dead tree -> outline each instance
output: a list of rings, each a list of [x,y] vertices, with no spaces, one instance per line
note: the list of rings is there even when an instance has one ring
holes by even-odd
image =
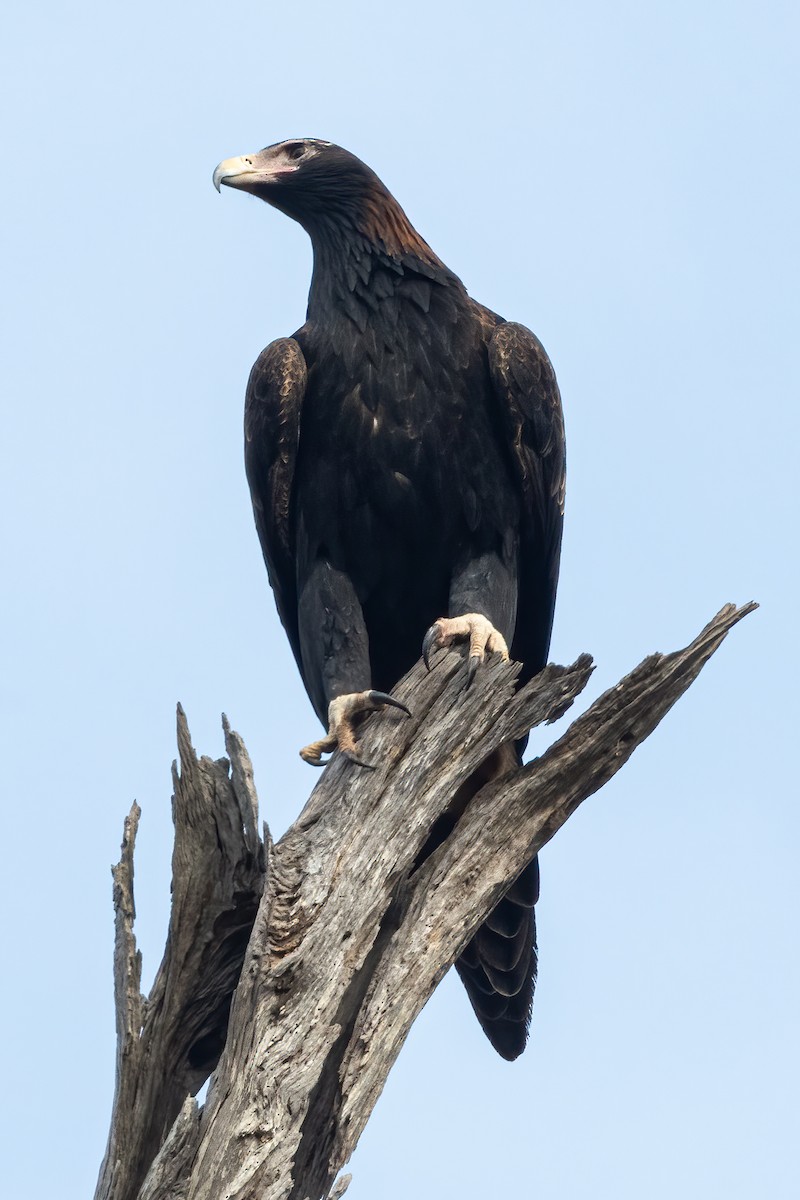
[[[413,1022],[443,976],[516,876],[577,808],[621,767],[695,678],[732,626],[755,607],[724,607],[687,648],[669,655],[654,654],[592,704],[541,757],[487,785],[471,800],[449,836],[428,859],[419,858],[434,823],[448,808],[459,786],[497,746],[561,716],[585,686],[593,666],[585,654],[569,667],[550,666],[517,692],[517,665],[491,662],[465,691],[463,657],[451,651],[428,674],[419,663],[395,690],[414,716],[387,711],[366,723],[359,746],[376,770],[363,770],[337,757],[323,774],[301,815],[278,843],[259,837],[252,769],[244,745],[223,718],[228,759],[196,758],[183,712],[178,710],[179,773],[174,767],[172,912],[165,955],[148,999],[140,995],[141,962],[133,932],[133,850],[140,809],[135,805],[125,823],[121,860],[114,870],[117,1069],[111,1130],[95,1200],[314,1200],[343,1194],[348,1176],[333,1184],[354,1148]],[[193,1097],[211,1074],[208,1098],[200,1109]]]

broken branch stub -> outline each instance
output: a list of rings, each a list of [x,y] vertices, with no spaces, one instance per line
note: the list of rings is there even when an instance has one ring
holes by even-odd
[[[147,1000],[140,995],[141,961],[133,931],[133,847],[140,811],[136,804],[127,819],[120,863],[114,868],[115,938],[115,999],[117,1015],[117,1072],[109,1141],[96,1192],[96,1200],[134,1200],[188,1096],[196,1093],[215,1067],[225,1040],[230,1006],[263,887],[265,867],[263,847],[257,833],[257,804],[249,759],[241,739],[224,724],[229,761],[196,757],[184,714],[179,705],[176,719],[181,770],[173,765],[173,817],[175,832],[172,869],[172,907],[166,951]]]

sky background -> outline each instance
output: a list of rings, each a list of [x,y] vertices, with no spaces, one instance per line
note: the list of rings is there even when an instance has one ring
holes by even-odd
[[[340,141],[375,167],[429,243],[484,304],[535,329],[558,370],[568,429],[567,533],[551,657],[565,663],[590,650],[598,666],[580,709],[650,652],[683,646],[725,601],[760,602],[624,771],[581,809],[542,854],[540,976],[529,1050],[512,1066],[492,1054],[456,978],[447,978],[416,1023],[353,1160],[352,1200],[509,1196],[546,1200],[796,1196],[798,952],[797,622],[798,326],[797,5],[772,2],[355,3],[23,4],[15,0],[2,17],[3,200],[2,649],[3,824],[1,884],[4,1195],[82,1200],[91,1195],[106,1141],[114,1075],[111,878],[124,818],[134,797],[144,808],[136,859],[137,932],[148,989],[162,953],[168,915],[175,702],[183,702],[197,749],[219,757],[223,709],[250,747],[263,814],[277,837],[293,821],[317,778],[295,753],[318,732],[273,608],[250,511],[241,450],[242,392],[259,349],[303,323],[311,254],[304,231],[251,197],[212,190],[215,163],[293,135]],[[564,725],[535,738],[539,751]]]

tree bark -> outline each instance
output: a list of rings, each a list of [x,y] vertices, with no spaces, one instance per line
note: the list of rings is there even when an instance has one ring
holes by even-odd
[[[175,773],[172,917],[165,955],[149,999],[140,997],[141,964],[133,933],[133,846],[140,810],[135,806],[126,822],[121,861],[114,870],[116,923],[115,980],[118,1043],[117,1076],[111,1131],[95,1200],[313,1200],[342,1195],[350,1177],[334,1180],[351,1155],[411,1025],[438,983],[516,876],[584,800],[609,780],[685,691],[735,623],[757,606],[724,607],[687,648],[669,655],[654,654],[591,705],[542,756],[485,786],[473,797],[444,843],[419,862],[433,824],[448,809],[458,788],[498,746],[564,714],[585,685],[593,667],[585,654],[569,668],[550,666],[517,692],[518,665],[489,662],[466,690],[463,655],[450,651],[427,673],[419,662],[394,691],[414,716],[385,711],[364,724],[358,750],[376,769],[369,772],[335,756],[298,819],[276,845],[258,838],[255,791],[247,751],[223,718],[229,762],[196,758],[181,709],[177,717],[181,773]],[[201,1110],[192,1098],[213,1071],[207,1101]]]

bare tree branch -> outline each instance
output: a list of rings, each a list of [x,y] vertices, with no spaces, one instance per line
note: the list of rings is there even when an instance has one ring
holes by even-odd
[[[240,967],[247,916],[252,921],[261,875],[251,867],[257,852],[255,793],[244,747],[225,725],[234,774],[204,758],[198,765],[182,724],[182,773],[175,790],[188,812],[199,795],[197,822],[207,830],[209,812],[225,811],[220,822],[233,846],[238,832],[250,864],[248,904],[239,910],[238,940],[221,954],[222,914],[231,912],[231,865],[226,855],[212,869],[225,875],[226,885],[214,892],[208,867],[197,860],[215,852],[206,835],[176,852],[182,826],[176,814],[175,879],[205,881],[198,891],[176,888],[167,954],[141,1021],[148,1053],[134,1047],[140,967],[132,933],[132,846],[138,810],[128,820],[122,858],[115,872],[117,1009],[120,1052],[115,1113],[101,1187],[114,1147],[117,1177],[130,1183],[97,1195],[155,1200],[318,1200],[341,1195],[350,1177],[333,1182],[349,1159],[411,1025],[437,984],[515,877],[580,804],[620,768],[697,675],[733,625],[755,606],[723,608],[685,651],[652,656],[596,701],[541,757],[484,787],[467,805],[450,835],[427,859],[422,856],[431,828],[451,804],[458,788],[499,745],[563,714],[584,687],[592,669],[587,655],[568,668],[551,666],[517,692],[515,664],[492,663],[465,689],[462,657],[449,652],[428,675],[419,663],[395,691],[415,714],[408,720],[387,712],[365,725],[359,749],[378,768],[368,773],[338,758],[327,769],[301,815],[270,853],[269,870],[231,1009],[226,1042],[202,1112],[184,1101],[211,1067],[225,1030],[229,989]],[[222,962],[225,986],[209,986],[208,965]],[[149,1122],[140,1116],[140,1095],[153,1100]],[[203,950],[190,952],[201,928]],[[200,909],[216,902],[213,921]],[[116,1128],[125,1113],[125,1135]]]

